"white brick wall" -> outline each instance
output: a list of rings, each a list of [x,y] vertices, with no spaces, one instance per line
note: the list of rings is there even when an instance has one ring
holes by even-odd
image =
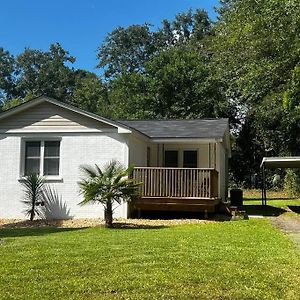
[[[50,137],[61,138],[61,156],[60,160],[62,181],[48,183],[57,190],[59,196],[69,212],[70,217],[77,218],[92,218],[103,217],[103,209],[101,205],[93,204],[95,205],[79,206],[78,204],[81,200],[77,183],[80,178],[79,166],[82,164],[98,164],[102,166],[110,160],[115,159],[126,165],[128,164],[128,148],[126,140],[126,134],[110,133],[75,133],[71,134],[61,134],[57,135],[51,134],[44,134],[43,137]],[[21,202],[23,194],[22,187],[18,178],[20,177],[21,151],[21,136],[0,135],[0,157],[1,161],[0,170],[0,218],[24,218],[23,210],[24,206]],[[127,205],[125,204],[115,210],[115,217],[127,218]],[[35,135],[23,135],[23,138],[32,137]],[[59,210],[56,215],[59,217]]]

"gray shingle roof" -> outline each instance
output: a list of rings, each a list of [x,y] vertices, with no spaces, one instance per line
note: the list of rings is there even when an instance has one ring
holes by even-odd
[[[118,122],[134,129],[146,135],[151,138],[223,138],[223,137],[228,125],[228,119],[221,118],[223,119],[204,119],[182,120],[138,120],[126,121],[122,120],[118,121]]]

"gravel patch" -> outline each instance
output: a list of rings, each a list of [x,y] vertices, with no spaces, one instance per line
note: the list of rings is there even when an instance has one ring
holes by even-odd
[[[36,220],[32,222],[27,220],[17,219],[0,219],[0,228],[27,228],[50,227],[75,228],[104,226],[104,222],[103,219],[84,219],[62,220]],[[158,220],[142,219],[114,219],[114,227],[142,228],[172,226],[186,224],[203,224],[215,222],[217,221],[213,220],[187,219]]]

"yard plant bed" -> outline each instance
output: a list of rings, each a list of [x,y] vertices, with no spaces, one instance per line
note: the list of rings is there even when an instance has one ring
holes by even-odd
[[[163,226],[111,229],[101,227],[87,228],[56,228],[52,227],[36,228],[0,228],[0,236],[5,242],[0,248],[0,299],[298,299],[300,292],[300,257],[296,245],[277,229],[273,227],[268,219],[255,219],[255,220],[231,222],[216,222],[171,226]]]

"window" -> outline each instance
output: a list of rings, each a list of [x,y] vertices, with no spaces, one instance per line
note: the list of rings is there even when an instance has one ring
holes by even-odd
[[[60,142],[58,141],[45,141],[44,144],[44,175],[59,175],[59,166],[60,146]]]
[[[178,151],[174,150],[168,150],[164,152],[166,153],[165,154],[164,163],[165,167],[173,167],[177,168],[178,166]]]
[[[197,157],[198,152],[195,150],[187,150],[183,152],[183,168],[197,168],[198,166],[198,161]]]
[[[25,158],[24,171],[24,175],[29,175],[33,173],[40,174],[44,176],[58,176],[59,174],[60,147],[60,141],[25,141]]]
[[[25,175],[29,175],[33,173],[40,174],[40,164],[41,142],[31,141],[33,142],[26,142],[25,153]]]

